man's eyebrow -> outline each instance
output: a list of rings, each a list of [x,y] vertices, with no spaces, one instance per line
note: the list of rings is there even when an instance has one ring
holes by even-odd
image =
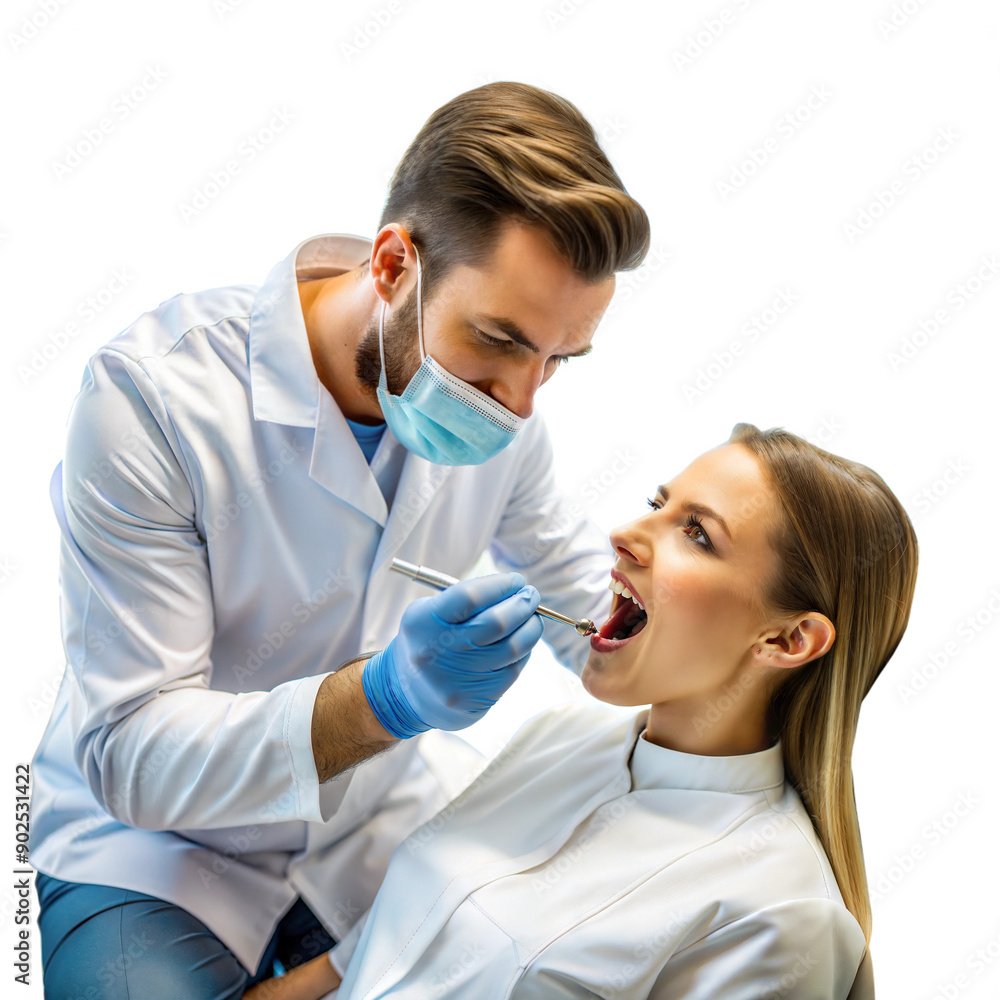
[[[728,525],[724,518],[718,513],[706,505],[690,501],[681,507],[683,511],[699,514],[713,519],[722,527],[730,541],[732,541],[732,535]],[[665,485],[658,486],[657,495],[661,495],[665,504],[669,499],[669,491]]]
[[[506,335],[513,341],[527,348],[536,354],[540,353],[539,348],[528,338],[514,321],[501,317],[487,317],[482,317],[486,324],[492,326]],[[560,355],[560,357],[580,357],[590,353],[593,347],[589,343],[586,347],[566,355]]]

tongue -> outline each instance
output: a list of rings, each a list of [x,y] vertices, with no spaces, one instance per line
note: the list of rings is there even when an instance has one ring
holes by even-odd
[[[645,620],[645,615],[631,599],[621,601],[619,606],[600,630],[600,637],[607,639],[621,639],[632,635],[634,625],[641,620]]]
[[[617,634],[622,630],[625,617],[628,613],[629,609],[627,605],[632,605],[633,602],[624,600],[620,602],[619,606],[602,627],[599,634],[603,638],[607,639],[611,638]]]

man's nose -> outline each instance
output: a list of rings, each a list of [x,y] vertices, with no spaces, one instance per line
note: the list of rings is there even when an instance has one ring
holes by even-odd
[[[516,375],[494,381],[489,388],[488,393],[507,409],[519,417],[526,419],[532,415],[535,394],[544,380],[543,369],[533,369],[519,371]]]
[[[534,391],[530,395],[518,394],[515,397],[505,393],[503,394],[493,393],[493,397],[510,412],[523,419],[529,418],[533,412],[533,407]]]

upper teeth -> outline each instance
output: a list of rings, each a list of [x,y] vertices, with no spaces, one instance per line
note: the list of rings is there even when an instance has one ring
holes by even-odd
[[[645,610],[644,605],[639,601],[637,597],[631,593],[629,589],[620,581],[613,579],[609,584],[609,589],[616,593],[630,599],[643,610]]]

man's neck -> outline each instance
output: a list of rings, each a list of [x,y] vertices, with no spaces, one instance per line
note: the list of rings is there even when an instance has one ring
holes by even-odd
[[[298,282],[298,291],[312,358],[320,382],[333,397],[345,417],[363,424],[381,423],[384,419],[377,401],[358,382],[355,371],[355,354],[363,336],[373,303],[374,293],[358,282],[356,274],[349,271],[331,277]]]

